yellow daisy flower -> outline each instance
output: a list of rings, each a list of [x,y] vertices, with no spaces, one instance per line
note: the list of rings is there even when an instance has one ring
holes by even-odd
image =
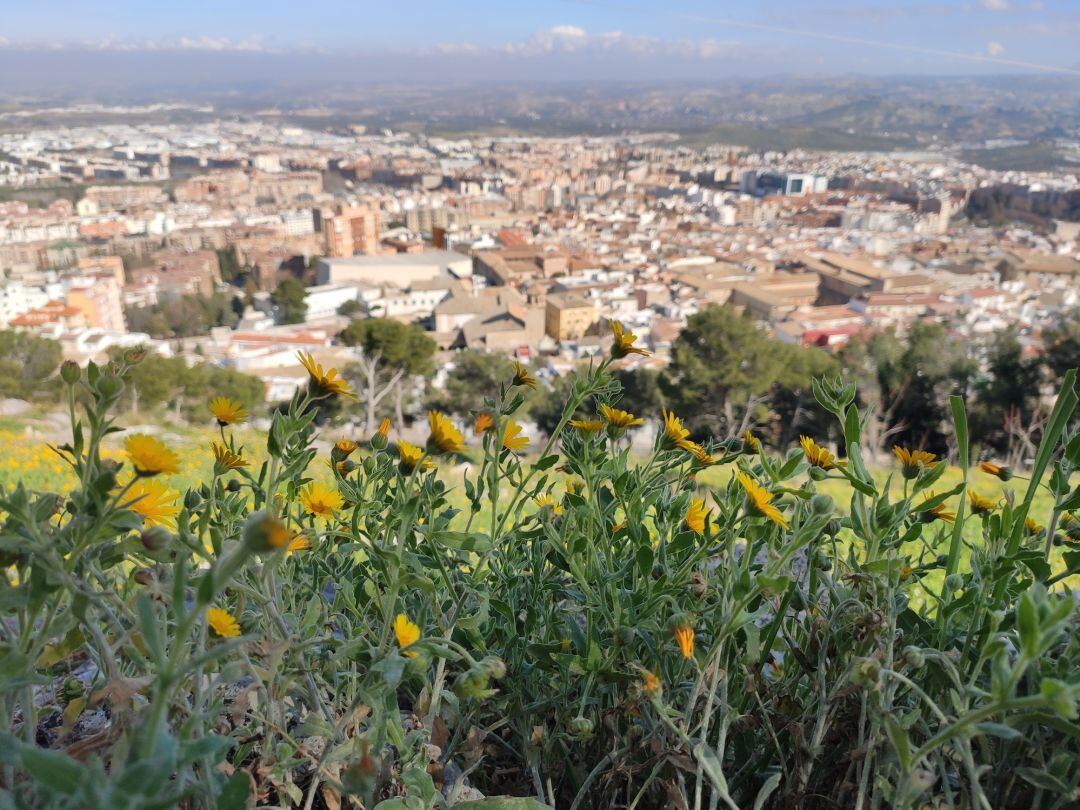
[[[179,472],[179,456],[157,438],[141,433],[135,433],[126,438],[124,444],[125,451],[129,460],[140,476],[151,476],[159,474],[173,474]]]
[[[759,455],[762,451],[762,447],[760,439],[753,434],[749,429],[743,431],[742,437],[743,443],[743,452],[748,454]]]
[[[347,438],[341,438],[336,442],[334,447],[337,456],[341,459],[346,458],[359,448],[357,443]]]
[[[225,638],[234,638],[241,635],[241,630],[238,622],[228,611],[218,608],[212,607],[207,610],[207,621],[210,628],[218,637]]]
[[[125,507],[141,515],[145,526],[164,526],[170,528],[174,527],[179,508],[177,501],[179,496],[178,492],[157,481],[146,479],[137,479],[125,496]]]
[[[514,361],[514,373],[513,384],[519,386],[526,386],[535,389],[537,385],[537,381],[535,377],[531,376],[526,368],[520,362]]]
[[[248,414],[242,403],[220,396],[210,400],[208,408],[218,423],[222,427],[243,421],[247,418]]]
[[[620,429],[625,429],[645,424],[644,420],[627,411],[614,408],[605,404],[600,404],[599,411],[601,416],[610,426]]]
[[[476,415],[473,427],[474,435],[481,436],[494,426],[494,420],[491,414],[484,410]]]
[[[987,474],[994,476],[1003,481],[1009,481],[1013,476],[1011,469],[1007,467],[1003,467],[990,462],[985,461],[980,464],[980,470]]]
[[[699,536],[705,532],[706,520],[709,514],[709,510],[702,499],[693,498],[684,516],[683,521],[687,528]]]
[[[662,434],[664,446],[670,449],[677,446],[690,435],[690,431],[684,427],[680,419],[673,412],[663,409],[662,413],[663,421],[663,432]]]
[[[215,442],[211,442],[211,446],[215,459],[215,466],[223,471],[228,470],[234,470],[247,466],[247,462],[237,453],[234,452],[225,446]]]
[[[917,449],[909,449],[894,445],[893,452],[901,465],[901,471],[904,478],[913,479],[917,477],[922,469],[926,469],[932,466],[936,459],[936,454]]]
[[[715,460],[702,445],[687,439],[682,439],[677,444],[678,447],[691,455],[695,463],[704,466],[709,466],[716,462]]]
[[[922,511],[920,515],[921,520],[925,523],[929,523],[935,520],[940,520],[947,523],[953,523],[956,516],[954,512],[948,511],[945,504],[939,504],[931,508]],[[933,497],[932,491],[929,497]]]
[[[978,515],[985,515],[994,511],[997,507],[997,502],[991,498],[984,497],[971,490],[968,493],[972,513]]]
[[[351,398],[356,398],[348,382],[338,376],[337,370],[333,368],[323,369],[322,365],[318,363],[310,352],[298,352],[297,356],[301,363],[308,372],[312,386],[322,395],[333,394]]]
[[[630,354],[635,354],[643,356],[649,356],[650,352],[642,348],[634,347],[637,337],[632,333],[625,331],[623,325],[618,320],[611,320],[610,323],[613,335],[613,343],[611,349],[611,354],[614,359],[620,359]]]
[[[549,507],[552,513],[557,516],[563,514],[563,509],[560,503],[553,498],[551,494],[544,494],[544,495],[534,498],[534,502],[541,511]]]
[[[333,516],[334,512],[343,506],[344,500],[337,491],[318,482],[311,482],[302,488],[299,493],[299,500],[305,511],[310,515],[328,518]]]
[[[659,677],[650,671],[642,668],[641,673],[642,681],[641,688],[644,693],[649,696],[658,696],[662,688],[662,684]]]
[[[399,457],[401,470],[405,473],[411,473],[418,465],[422,464],[422,469],[428,469],[434,466],[433,460],[424,457],[424,450],[404,440],[398,440],[396,445]]]
[[[525,449],[530,443],[530,439],[526,436],[519,435],[522,431],[522,427],[516,423],[513,419],[508,419],[503,432],[502,445],[505,449],[515,453],[519,453]]]
[[[681,653],[684,658],[688,660],[692,658],[694,654],[695,642],[695,632],[692,626],[688,623],[683,623],[675,628],[674,634]]]
[[[385,416],[381,421],[376,431],[377,435],[378,435],[385,439],[387,438],[391,429],[391,420]]]
[[[789,524],[777,507],[771,503],[773,496],[745,472],[737,472],[737,478],[748,498],[749,512],[754,515],[765,518],[784,529],[789,529]]]
[[[429,451],[434,454],[443,453],[457,453],[464,449],[465,445],[463,435],[454,426],[449,417],[440,412],[432,410],[428,414],[430,433],[428,444]]]
[[[589,435],[595,435],[605,428],[604,422],[599,420],[570,420],[569,425],[582,433]]]
[[[807,462],[813,466],[825,470],[831,470],[835,467],[833,454],[825,448],[817,444],[812,438],[805,436],[800,436],[800,443]]]
[[[399,613],[396,617],[394,625],[394,631],[399,647],[402,651],[402,654],[408,657],[416,657],[418,653],[405,650],[422,636],[419,626],[413,622],[403,613]]]

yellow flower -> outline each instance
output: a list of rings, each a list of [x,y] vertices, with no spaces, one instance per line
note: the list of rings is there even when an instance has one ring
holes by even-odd
[[[984,461],[980,464],[980,468],[983,472],[996,477],[1003,481],[1009,481],[1013,476],[1011,469],[1007,467],[1002,467],[993,463]]]
[[[760,440],[748,429],[743,431],[743,452],[749,454],[760,454],[762,451],[762,446]]]
[[[1038,535],[1042,533],[1045,527],[1039,524],[1033,518],[1026,518],[1024,524],[1026,530],[1033,535]]]
[[[300,502],[306,512],[314,516],[327,518],[332,517],[335,511],[343,506],[344,502],[342,497],[337,491],[317,482],[311,482],[300,490],[299,497]]]
[[[399,440],[396,444],[402,471],[406,473],[411,473],[416,467],[422,463],[422,469],[430,468],[435,465],[430,459],[424,458],[424,453],[423,449],[403,440]]]
[[[677,642],[683,657],[688,660],[692,658],[694,654],[695,642],[695,632],[692,626],[688,623],[683,623],[676,627],[674,631],[675,638]]]
[[[702,445],[687,439],[682,439],[677,444],[678,447],[692,456],[696,464],[707,466],[714,464],[715,460]]]
[[[334,448],[338,457],[342,459],[346,458],[354,452],[358,447],[357,443],[347,438],[340,438],[335,444]]]
[[[529,445],[530,441],[527,436],[520,436],[522,429],[513,419],[508,419],[504,429],[502,441],[502,446],[506,449],[516,453],[519,453]]]
[[[139,479],[134,483],[125,496],[125,506],[143,517],[143,526],[174,526],[179,509],[177,502],[179,493],[156,481],[145,479]]]
[[[651,697],[659,696],[662,686],[660,678],[650,671],[642,668],[641,673],[642,680],[641,687],[642,691],[647,695]]]
[[[923,510],[920,515],[920,519],[925,523],[930,523],[936,520],[940,520],[944,522],[951,523],[955,521],[955,513],[948,511],[945,504],[939,504],[931,508]],[[928,495],[927,500],[934,499],[934,493],[932,490]]]
[[[900,569],[900,580],[907,580],[915,570],[911,565],[903,564]]]
[[[663,441],[665,446],[669,448],[679,446],[679,443],[687,439],[691,432],[684,427],[680,419],[672,412],[665,409],[662,411],[663,421]]]
[[[631,413],[626,411],[614,408],[602,403],[599,407],[600,416],[611,426],[620,429],[625,429],[645,424],[644,420],[635,416]]]
[[[238,622],[228,611],[218,608],[212,607],[207,610],[207,619],[210,629],[218,636],[224,638],[234,638],[241,635],[241,630]]]
[[[698,535],[702,535],[705,530],[706,520],[710,512],[702,499],[694,498],[691,503],[684,516],[683,521],[687,528]]]
[[[264,534],[266,546],[271,549],[279,549],[290,546],[298,537],[303,537],[291,531],[280,519],[268,514],[259,527]]]
[[[179,457],[163,443],[154,437],[140,433],[136,433],[127,437],[124,443],[124,447],[128,458],[137,472],[143,476],[151,476],[163,473],[170,474],[179,472]]]
[[[568,424],[580,432],[589,435],[594,435],[604,429],[604,422],[597,420],[570,420]]]
[[[299,551],[311,549],[311,544],[310,540],[305,534],[297,534],[289,541],[286,547],[287,556]]]
[[[633,346],[637,339],[633,333],[625,332],[622,324],[616,320],[611,320],[610,323],[614,339],[611,350],[611,354],[614,359],[620,359],[630,354],[635,354],[643,356],[650,356],[647,350]]]
[[[800,436],[800,443],[807,462],[813,466],[825,470],[829,470],[834,469],[834,457],[832,453],[825,448],[817,444],[812,438],[805,436]]]
[[[211,399],[208,408],[218,423],[222,427],[242,421],[247,418],[248,413],[242,404],[226,397],[218,397]]]
[[[514,375],[513,384],[519,386],[526,386],[535,389],[537,384],[536,378],[530,375],[527,369],[519,362],[514,361]]]
[[[211,445],[215,460],[215,465],[222,470],[234,470],[247,466],[247,463],[242,457],[225,446],[212,441]]]
[[[546,508],[550,508],[552,513],[557,516],[563,514],[563,509],[560,503],[553,498],[551,494],[545,494],[534,499],[534,502],[541,511]]]
[[[385,416],[381,421],[376,433],[386,439],[388,436],[391,429],[391,420]]]
[[[936,454],[917,449],[909,449],[894,445],[893,452],[901,465],[901,471],[904,478],[913,479],[917,477],[922,469],[928,469],[933,465],[936,459]]]
[[[394,631],[399,647],[402,651],[402,654],[408,657],[416,657],[418,653],[405,650],[422,636],[419,626],[413,622],[403,613],[399,613],[396,617],[394,627]]]
[[[324,371],[321,364],[317,362],[310,352],[306,353],[298,352],[297,356],[301,363],[308,372],[312,385],[319,390],[319,395],[334,394],[355,399],[355,395],[346,381],[338,376],[337,369],[329,368]]]
[[[757,516],[766,518],[775,524],[785,529],[789,528],[789,524],[777,507],[771,503],[773,496],[746,473],[739,471],[737,475],[738,480],[747,495],[750,513]]]
[[[457,453],[464,449],[464,437],[454,426],[449,417],[440,412],[432,410],[428,414],[430,433],[428,444],[429,451],[433,453]]]
[[[484,410],[476,415],[473,427],[474,436],[480,436],[492,428],[494,424],[494,420],[491,414]]]
[[[972,490],[968,492],[972,513],[978,515],[985,515],[994,511],[998,504],[991,498],[981,496]]]

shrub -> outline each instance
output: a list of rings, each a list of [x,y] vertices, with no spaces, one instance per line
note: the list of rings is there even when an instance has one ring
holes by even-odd
[[[694,444],[677,416],[664,412],[653,453],[634,459],[625,436],[644,421],[620,408],[611,367],[632,348],[633,336],[620,334],[609,357],[574,380],[558,423],[544,447],[532,447],[515,422],[530,376],[505,380],[465,431],[434,411],[425,447],[393,439],[388,420],[363,442],[339,439],[325,460],[316,459],[313,403],[351,393],[340,377],[305,358],[311,384],[272,418],[264,462],[255,470],[230,432],[243,410],[218,400],[213,411],[221,426],[212,479],[181,495],[166,484],[177,454],[150,436],[128,436],[123,466],[100,456],[135,358],[63,372],[73,416],[72,441],[58,448],[78,482],[69,499],[17,487],[2,500],[0,601],[3,799],[24,806],[92,807],[241,806],[252,799],[277,806],[339,806],[347,801],[387,810],[453,805],[474,791],[530,797],[561,806],[854,806],[1065,807],[1080,787],[1076,618],[1065,584],[1080,568],[1071,473],[1080,463],[1080,440],[1065,429],[1077,402],[1068,374],[1029,479],[999,502],[968,495],[968,439],[963,404],[952,401],[963,483],[937,493],[947,464],[921,452],[900,453],[902,487],[875,480],[862,462],[853,387],[817,380],[815,398],[841,423],[844,461],[809,439],[782,459],[764,454],[750,437],[716,446]],[[818,489],[841,482],[851,496],[844,510]],[[1045,516],[1032,511],[1040,487],[1053,496]],[[928,610],[910,606],[916,587],[930,595]],[[514,808],[526,800],[499,799],[473,806]],[[460,476],[441,462],[474,461]],[[715,466],[721,486],[700,483]]]

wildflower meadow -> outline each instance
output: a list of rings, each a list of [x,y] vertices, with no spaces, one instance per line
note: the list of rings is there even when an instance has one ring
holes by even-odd
[[[1080,569],[1080,490],[1070,480],[1080,463],[1074,371],[1066,374],[1030,471],[972,462],[964,402],[951,399],[957,464],[914,447],[898,447],[890,470],[869,470],[860,450],[866,416],[854,406],[855,388],[839,380],[815,380],[817,406],[836,418],[844,439],[834,452],[809,435],[783,457],[771,455],[751,432],[722,443],[696,443],[677,413],[635,414],[623,409],[612,371],[637,348],[634,336],[614,323],[611,350],[574,381],[557,426],[542,443],[525,435],[518,414],[533,377],[519,365],[466,425],[430,411],[425,444],[408,443],[387,419],[369,436],[341,436],[315,426],[319,402],[353,395],[343,377],[302,355],[309,381],[259,434],[243,402],[207,398],[208,435],[195,448],[117,426],[115,412],[140,351],[104,366],[60,368],[71,435],[48,448],[5,440],[0,465],[0,808],[235,808],[254,807],[521,810],[529,808],[1068,808],[1080,804],[1080,635],[1073,591]],[[632,454],[627,437],[649,419],[659,426],[652,452]]]

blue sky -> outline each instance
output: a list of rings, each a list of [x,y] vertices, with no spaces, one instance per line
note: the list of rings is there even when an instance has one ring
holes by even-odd
[[[581,78],[608,78],[623,71],[644,73],[758,75],[774,73],[838,74],[1037,72],[1051,70],[1080,73],[1080,0],[933,0],[910,2],[879,0],[783,0],[688,2],[684,0],[553,0],[529,4],[489,0],[386,2],[335,0],[302,3],[295,0],[125,0],[107,3],[90,0],[0,0],[0,45],[8,50],[85,49],[126,51],[229,51],[283,55],[321,50],[333,53],[383,53],[395,65],[416,57],[449,76],[501,71],[510,76],[544,74],[546,68],[572,62]]]

